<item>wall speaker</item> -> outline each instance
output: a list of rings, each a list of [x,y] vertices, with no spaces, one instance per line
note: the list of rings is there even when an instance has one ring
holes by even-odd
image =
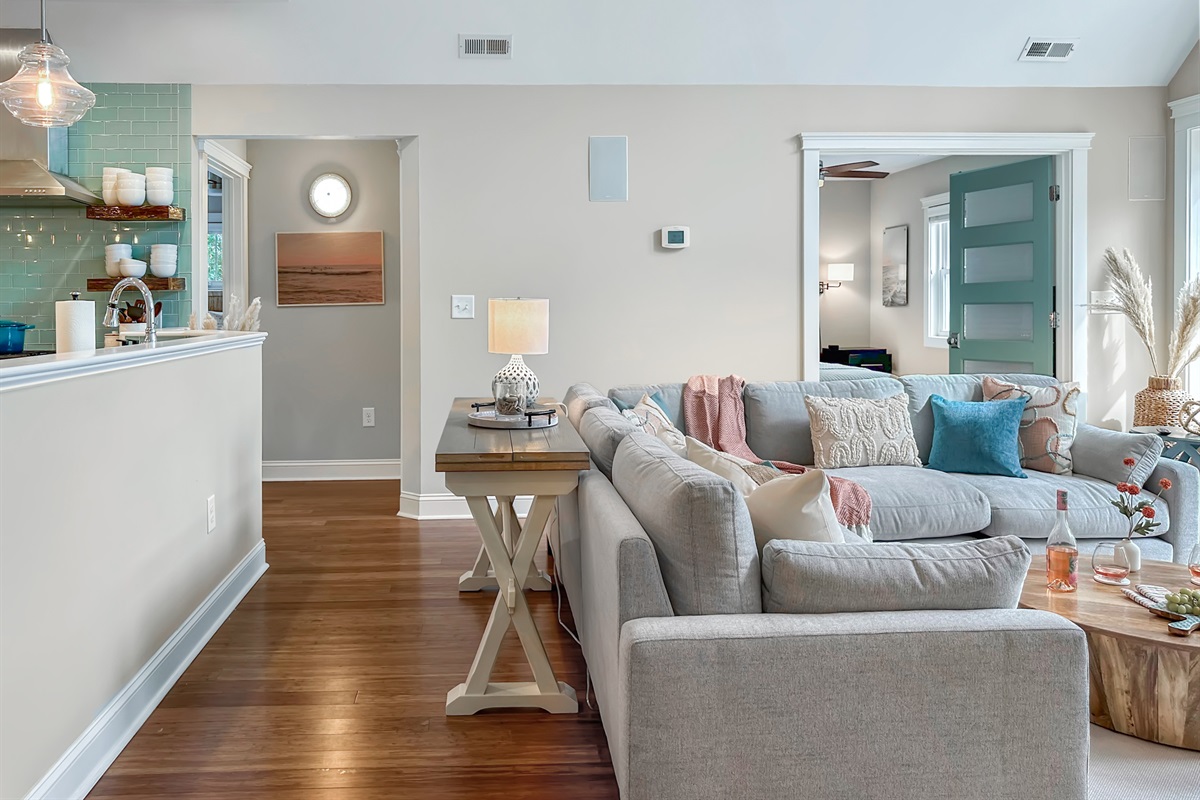
[[[626,136],[590,136],[589,141],[589,199],[594,202],[623,202],[628,200],[628,144]]]
[[[1129,138],[1128,163],[1129,174],[1128,179],[1129,194],[1128,199],[1132,201],[1137,200],[1164,201],[1166,197],[1167,176],[1166,161],[1166,138],[1162,136],[1142,136]]]

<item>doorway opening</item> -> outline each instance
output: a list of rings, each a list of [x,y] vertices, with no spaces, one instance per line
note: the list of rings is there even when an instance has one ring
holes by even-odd
[[[224,308],[223,285],[223,188],[221,175],[210,170],[207,175],[207,259],[207,311],[219,320]]]
[[[833,252],[822,228],[822,207],[835,205],[831,192],[828,203],[821,192],[842,181],[822,180],[822,165],[866,160],[881,162],[878,171],[884,171],[885,159],[909,161],[899,172],[930,162],[971,157],[1006,163],[1052,156],[1052,179],[1061,196],[1054,209],[1053,278],[1054,293],[1046,306],[1058,315],[1053,345],[1053,370],[1060,379],[1087,383],[1086,316],[1080,308],[1086,304],[1086,158],[1093,134],[872,134],[801,134],[802,167],[801,338],[801,374],[806,381],[820,379],[823,310],[835,323],[845,319],[841,309],[822,308],[826,301],[837,302],[837,292],[851,285],[843,281],[839,290],[826,289],[835,282],[825,276],[831,263],[844,275],[849,258]],[[904,234],[920,232],[920,248],[907,238],[908,296],[921,290],[921,299],[907,314],[903,328],[920,341],[915,345],[939,365],[944,357],[925,345],[933,337],[927,323],[932,315],[926,304],[926,286],[926,227],[938,216],[927,217],[920,200],[933,210],[939,192],[931,191],[916,197],[914,217]],[[864,269],[854,268],[855,284],[863,275],[863,284],[855,289],[863,301],[882,305],[883,261],[883,226],[873,219],[870,234],[872,246],[859,249]],[[912,370],[898,362],[896,372],[945,371],[919,364]],[[895,286],[896,274],[889,277],[892,298],[912,302]],[[871,179],[854,183],[885,183],[892,178]],[[868,322],[866,334],[869,340],[875,336]],[[961,164],[953,172],[972,168]],[[877,275],[879,283],[868,289]]]

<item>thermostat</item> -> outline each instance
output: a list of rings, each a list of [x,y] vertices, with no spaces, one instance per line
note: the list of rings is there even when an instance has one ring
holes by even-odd
[[[661,245],[663,248],[674,249],[685,248],[689,246],[690,242],[690,232],[688,227],[684,226],[668,226],[661,229]]]

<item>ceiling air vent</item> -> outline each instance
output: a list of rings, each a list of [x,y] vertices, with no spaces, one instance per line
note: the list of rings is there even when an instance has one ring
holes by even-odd
[[[1067,39],[1043,37],[1031,37],[1026,41],[1018,61],[1059,62],[1069,60],[1078,45],[1079,39]]]
[[[460,34],[458,38],[458,52],[459,58],[477,58],[512,59],[512,35],[464,35]]]

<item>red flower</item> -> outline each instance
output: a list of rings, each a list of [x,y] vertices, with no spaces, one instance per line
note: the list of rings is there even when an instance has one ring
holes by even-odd
[[[1128,489],[1128,494],[1135,495],[1140,494],[1141,488],[1134,484],[1129,484]]]
[[[1153,519],[1156,513],[1153,507],[1148,506],[1141,509],[1141,512],[1144,517],[1148,519]]]
[[[1123,460],[1123,464],[1128,467],[1134,466],[1137,462],[1131,457],[1127,457]]]
[[[1129,492],[1130,488],[1130,484],[1123,482],[1117,483],[1117,488],[1120,493],[1125,493]]]
[[[1173,484],[1169,479],[1164,478],[1159,480],[1159,484],[1160,488],[1164,491],[1171,489]]]

